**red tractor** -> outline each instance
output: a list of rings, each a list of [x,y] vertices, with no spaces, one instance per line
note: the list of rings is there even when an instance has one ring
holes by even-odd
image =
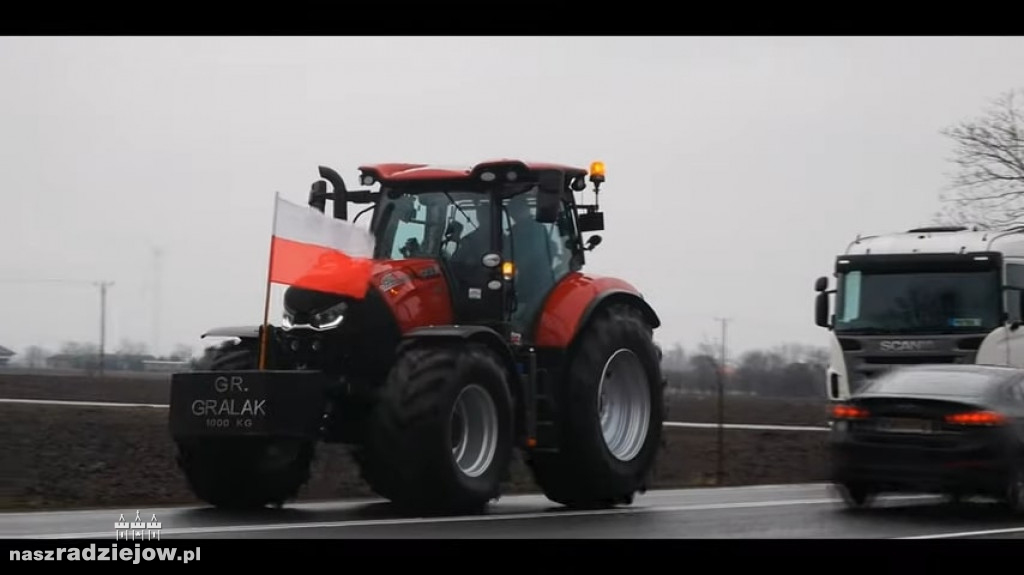
[[[409,511],[420,513],[468,513],[481,511],[499,495],[517,447],[546,497],[562,505],[589,508],[627,504],[646,489],[661,442],[664,413],[661,353],[651,334],[661,321],[636,288],[620,279],[583,274],[585,254],[600,244],[601,236],[581,237],[604,228],[596,197],[604,178],[604,164],[595,161],[588,173],[596,194],[594,205],[576,204],[574,193],[586,190],[588,169],[502,159],[459,170],[415,164],[379,164],[360,167],[363,190],[348,190],[339,174],[322,166],[308,203],[323,213],[330,198],[334,217],[348,220],[348,203],[368,205],[352,221],[371,211],[369,229],[375,238],[374,271],[366,296],[358,300],[289,286],[284,297],[285,314],[280,326],[217,329],[205,334],[232,338],[211,350],[200,370],[172,375],[170,428],[178,449],[178,463],[197,497],[219,508],[255,508],[286,503],[306,484],[318,441],[347,444],[372,490]],[[263,336],[267,338],[263,370],[258,364]]]

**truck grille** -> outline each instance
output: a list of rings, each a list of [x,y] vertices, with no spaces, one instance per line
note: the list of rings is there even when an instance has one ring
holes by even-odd
[[[871,368],[880,367],[884,367],[890,365],[906,365],[929,364],[951,364],[958,363],[959,357],[944,355],[942,356],[885,356],[881,357],[875,356],[862,356],[862,362]]]

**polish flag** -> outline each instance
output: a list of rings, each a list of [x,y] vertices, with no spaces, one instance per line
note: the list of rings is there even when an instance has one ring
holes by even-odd
[[[372,273],[375,239],[369,232],[347,221],[333,218],[309,206],[300,206],[283,199],[277,193],[275,207],[268,282],[358,298],[365,297]]]

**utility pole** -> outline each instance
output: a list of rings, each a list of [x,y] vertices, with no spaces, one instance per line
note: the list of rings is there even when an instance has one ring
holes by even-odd
[[[114,282],[108,281],[103,281],[95,283],[100,289],[100,330],[99,353],[99,374],[102,379],[104,374],[106,331],[106,310],[107,292],[108,288],[112,286]]]
[[[717,447],[718,453],[716,475],[716,483],[721,486],[724,482],[724,458],[725,454],[724,443],[724,392],[727,362],[727,325],[731,318],[715,318],[721,325],[720,356],[718,374],[718,404],[717,406],[718,412]]]
[[[0,283],[16,283],[39,284],[49,283],[71,285],[92,285],[100,288],[100,331],[99,354],[99,371],[101,378],[104,372],[103,368],[105,360],[106,320],[106,309],[107,289],[115,284],[111,281],[101,281],[79,280],[52,278],[39,279],[21,278],[0,278]]]
[[[152,311],[153,315],[153,328],[152,354],[159,357],[160,319],[160,309],[161,301],[160,297],[161,269],[161,258],[163,253],[161,248],[153,246],[154,268],[153,305]]]

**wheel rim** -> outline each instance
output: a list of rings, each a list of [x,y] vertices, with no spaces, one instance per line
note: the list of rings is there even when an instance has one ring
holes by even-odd
[[[475,477],[482,475],[490,466],[496,452],[499,432],[497,409],[493,400],[487,391],[478,385],[472,384],[463,389],[456,400],[451,415],[451,431],[452,455],[457,466],[466,476]]]
[[[598,398],[601,428],[604,441],[610,453],[619,461],[631,461],[643,448],[647,435],[651,410],[650,392],[646,373],[638,357],[630,350],[620,349],[609,358],[604,367],[598,391]]]

